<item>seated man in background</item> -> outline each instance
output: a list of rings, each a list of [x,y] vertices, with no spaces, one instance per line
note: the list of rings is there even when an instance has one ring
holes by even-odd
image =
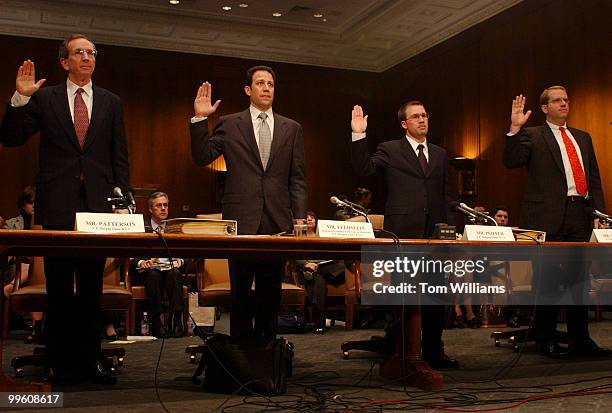
[[[499,226],[508,226],[509,218],[509,211],[507,207],[503,206],[499,206],[494,209],[493,219],[494,218],[498,225]]]
[[[370,207],[372,199],[372,192],[368,188],[362,187],[358,187],[355,191],[353,195],[353,202],[357,208],[361,209],[365,213],[369,214],[371,210]],[[353,210],[347,207],[342,207],[335,212],[334,219],[339,220],[347,220],[357,215]],[[339,194],[338,198],[343,201],[348,201],[348,197],[343,194]]]
[[[182,270],[186,267],[184,259],[174,257],[171,262],[168,257],[155,258],[139,257],[132,260],[130,264],[134,285],[144,285],[148,302],[148,309],[151,321],[152,334],[156,337],[162,337],[170,334],[174,337],[180,337],[184,335],[183,314]],[[169,203],[168,195],[163,192],[154,192],[148,199],[148,206],[151,217],[150,222],[145,225],[153,231],[164,231],[165,221],[168,217]],[[169,301],[169,309],[172,315],[169,319],[165,329],[162,329],[162,317],[164,313],[163,302],[165,292]]]
[[[358,187],[354,193],[354,200],[355,204],[359,205],[364,212],[369,213],[371,209],[370,208],[371,203],[372,199],[372,191],[367,188],[362,187]]]

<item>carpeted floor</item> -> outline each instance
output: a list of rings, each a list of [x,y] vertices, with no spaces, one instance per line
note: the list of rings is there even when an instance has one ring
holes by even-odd
[[[344,340],[368,338],[371,334],[380,334],[381,330],[360,330],[346,331],[341,327],[333,327],[324,335],[301,334],[288,336],[295,345],[294,373],[286,395],[270,398],[220,395],[203,392],[201,387],[191,383],[190,379],[195,369],[184,350],[187,345],[199,343],[199,338],[166,339],[162,346],[162,341],[126,345],[127,354],[124,366],[119,369],[117,385],[108,387],[91,385],[75,379],[53,389],[64,393],[64,411],[92,413],[97,412],[164,412],[158,396],[168,411],[180,413],[221,411],[232,412],[272,411],[303,412],[326,411],[490,411],[502,408],[514,412],[612,412],[612,382],[612,360],[584,359],[558,361],[540,357],[533,344],[525,346],[517,355],[507,345],[497,349],[489,337],[491,329],[445,330],[446,353],[460,360],[461,369],[444,371],[444,390],[436,392],[426,392],[384,380],[378,374],[375,355],[354,350],[347,361],[343,359],[339,346]],[[22,343],[25,332],[15,331],[5,343],[3,370],[12,376],[10,361],[13,356],[30,352],[33,346]],[[612,321],[591,323],[591,335],[601,345],[612,347]],[[41,371],[38,367],[26,368],[26,379],[36,380]],[[227,332],[228,318],[225,313],[215,331]],[[575,397],[554,397],[563,392],[571,392]],[[50,409],[21,409],[17,411],[46,411]],[[160,359],[156,377],[155,373],[158,356]],[[528,396],[535,400],[526,402]]]

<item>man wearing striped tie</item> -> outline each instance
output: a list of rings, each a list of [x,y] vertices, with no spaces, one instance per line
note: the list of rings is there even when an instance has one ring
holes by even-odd
[[[27,60],[19,67],[16,78],[16,88],[0,128],[0,138],[4,146],[19,146],[40,131],[39,172],[36,181],[36,223],[49,230],[73,230],[76,212],[111,212],[107,197],[112,195],[114,186],[126,190],[129,185],[128,152],[121,103],[118,96],[92,83],[92,77],[98,56],[96,46],[82,34],[74,34],[64,40],[59,46],[59,63],[68,75],[66,81],[54,86],[41,88],[46,79],[36,80],[34,62]],[[48,330],[46,347],[48,361],[43,379],[57,383],[65,367],[77,367],[90,379],[97,383],[112,384],[117,381],[100,361],[100,305],[105,257],[45,257],[45,273],[48,302],[47,321]],[[78,326],[79,334],[74,336],[75,326]],[[74,294],[75,276],[78,293]]]
[[[539,104],[546,117],[545,125],[523,128],[532,111],[524,111],[526,98],[522,95],[517,95],[512,104],[510,131],[506,134],[503,160],[507,168],[527,167],[528,171],[528,181],[522,205],[520,224],[522,228],[546,231],[546,241],[577,242],[588,242],[592,228],[601,226],[598,220],[590,218],[592,209],[604,210],[604,199],[596,157],[590,135],[586,132],[567,126],[570,104],[566,89],[562,86],[551,86],[541,93]],[[549,357],[562,358],[570,355],[609,356],[612,351],[600,347],[590,338],[588,327],[588,310],[585,301],[589,285],[584,256],[578,252],[573,259],[568,258],[561,262],[552,258],[545,259],[534,283],[538,296],[534,327],[542,354]],[[567,351],[558,344],[556,338],[556,325],[559,307],[555,304],[559,298],[558,294],[560,285],[572,292],[573,302],[567,302],[567,323],[568,337],[571,342]]]
[[[304,168],[304,145],[302,128],[300,124],[273,111],[272,106],[274,98],[276,75],[269,66],[256,66],[247,70],[244,91],[250,101],[250,106],[244,111],[220,117],[212,133],[208,129],[208,117],[217,110],[220,100],[212,104],[212,85],[206,81],[199,87],[194,103],[195,116],[191,120],[191,138],[192,158],[197,165],[204,167],[223,154],[227,167],[222,204],[222,215],[224,219],[237,220],[239,234],[274,234],[292,231],[292,218],[306,218],[307,197]],[[230,278],[232,293],[230,332],[232,339],[251,336],[274,338],[276,334],[277,315],[281,296],[281,282],[284,271],[283,261],[243,260],[231,259],[230,264]],[[253,277],[256,282],[256,303],[254,312],[249,301]],[[253,327],[252,321],[253,315],[256,321]]]

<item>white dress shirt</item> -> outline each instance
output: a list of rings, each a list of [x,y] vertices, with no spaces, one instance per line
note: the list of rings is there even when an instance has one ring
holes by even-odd
[[[252,105],[250,105],[249,109],[251,116],[252,123],[256,141],[259,148],[259,129],[261,126],[261,121],[258,117],[262,111],[256,108]],[[274,120],[272,108],[270,108],[265,112],[267,115],[266,122],[270,130],[272,142],[274,137]]]
[[[257,117],[263,112],[256,108],[252,105],[250,105],[249,110],[251,115],[251,119],[256,142],[259,148],[259,129],[261,125],[261,120]],[[272,108],[271,108],[264,112],[268,115],[266,121],[270,129],[271,136],[271,140],[273,141],[274,135],[274,118]],[[196,123],[207,119],[207,117],[194,116],[190,120],[191,123]]]
[[[567,194],[569,196],[579,196],[579,193],[577,192],[573,173],[566,148],[565,144],[563,140],[559,126],[547,121],[546,122],[551,129],[560,148],[568,189]],[[581,166],[584,172],[583,161],[580,148],[575,139],[565,124],[564,127],[567,135],[574,147],[578,156]]]
[[[79,87],[82,87],[84,91],[82,94],[83,99],[88,110],[88,116],[91,121],[93,102],[93,88],[91,80],[85,86],[78,86],[69,79],[67,79],[66,82],[68,103],[72,119],[74,123],[74,98]],[[22,95],[19,92],[15,91],[11,99],[11,106],[16,107],[21,107],[27,105],[31,97]]]
[[[429,158],[427,141],[426,137],[423,142],[419,142],[408,134],[406,134],[406,138],[412,147],[418,159],[419,150],[418,152],[418,145],[423,145],[424,147],[423,152],[428,162],[429,162]]]
[[[580,196],[576,189],[573,173],[565,145],[561,134],[560,127],[548,121],[546,121],[552,132],[559,147],[561,155],[568,188],[567,192],[567,196]],[[567,135],[574,147],[578,156],[581,165],[584,172],[584,166],[580,148],[575,139],[565,124],[564,127]],[[507,132],[507,136],[513,136],[518,133]],[[585,172],[585,178],[586,176],[586,170]]]
[[[417,148],[419,144],[423,144],[424,148],[423,151],[428,162],[429,162],[429,157],[428,150],[427,139],[420,143],[412,137],[406,133],[406,139],[410,144],[414,151],[418,159],[418,152]],[[352,143],[362,139],[366,137],[366,132],[360,133],[352,132]]]

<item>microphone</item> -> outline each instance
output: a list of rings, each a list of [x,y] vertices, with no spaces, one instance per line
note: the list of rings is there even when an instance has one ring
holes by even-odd
[[[357,209],[365,213],[367,213],[365,207],[359,204],[354,203],[345,199],[346,200],[343,200],[335,196],[331,196],[329,201],[341,207],[345,207],[353,209]]]
[[[597,210],[594,210],[593,215],[594,215],[603,220],[610,221],[612,221],[612,216],[605,214]]]
[[[612,216],[603,213],[596,209],[588,208],[589,212],[594,216],[605,222],[612,222]]]
[[[330,198],[330,202],[338,206],[347,208],[359,215],[364,217],[366,220],[366,222],[370,223],[370,220],[366,212],[356,206],[352,202],[340,200],[339,198],[335,196],[331,196]]]
[[[460,203],[458,202],[454,201],[450,203],[453,210],[461,212],[473,218],[479,218],[484,221],[492,222],[493,226],[498,226],[497,222],[491,217],[485,214],[475,210],[464,203]]]
[[[351,204],[350,206],[347,202],[341,200],[337,197],[335,196],[331,196],[329,200],[330,200],[331,203],[341,207],[346,207],[351,208]]]
[[[114,197],[107,198],[107,201],[111,203],[114,209],[128,209],[130,213],[135,213],[135,209],[136,203],[131,190],[126,191],[126,195],[124,195],[120,187],[113,187],[113,193]]]
[[[129,191],[126,191],[126,198],[128,202],[131,206],[135,206],[136,204],[136,202],[134,198],[133,193],[131,190],[127,190]]]
[[[128,189],[124,198],[126,201],[127,207],[130,214],[135,214],[136,212],[136,202],[134,198],[133,193],[131,189]]]

